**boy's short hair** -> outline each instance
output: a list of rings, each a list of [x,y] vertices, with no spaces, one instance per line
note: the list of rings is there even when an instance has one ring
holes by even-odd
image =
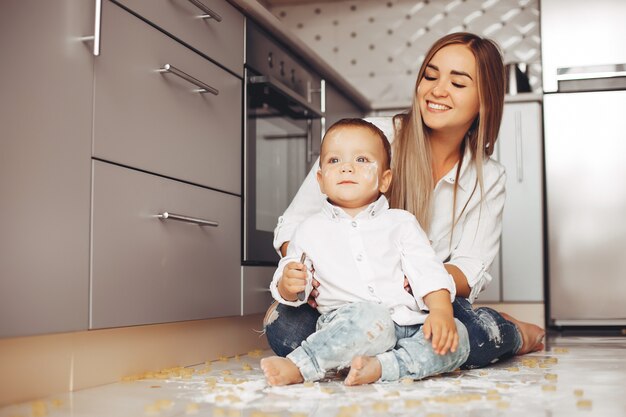
[[[385,156],[385,160],[383,162],[383,170],[390,169],[391,163],[391,145],[383,131],[372,123],[360,118],[344,118],[336,122],[330,126],[324,135],[321,146],[323,147],[324,140],[328,134],[340,128],[347,127],[360,127],[368,130],[379,137],[383,146]]]

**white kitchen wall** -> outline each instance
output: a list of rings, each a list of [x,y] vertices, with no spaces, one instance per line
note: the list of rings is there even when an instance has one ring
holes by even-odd
[[[518,62],[528,64],[530,83],[534,92],[541,92],[541,66],[538,0],[352,0],[348,1],[325,1],[288,4],[268,2],[268,7],[281,21],[341,74],[371,101],[374,109],[393,107],[404,107],[410,103],[417,71],[427,50],[436,39],[448,33],[459,31],[467,31],[494,39],[503,50],[505,63]]]

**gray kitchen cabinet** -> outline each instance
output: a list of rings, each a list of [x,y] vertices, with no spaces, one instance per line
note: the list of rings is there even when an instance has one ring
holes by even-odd
[[[94,161],[91,306],[90,328],[100,328],[199,319],[240,314],[241,204],[240,197],[168,179],[100,161]],[[191,222],[177,220],[175,215],[182,215]],[[170,215],[166,218],[158,218],[166,212]]]
[[[88,324],[90,164],[92,112],[93,55],[89,45],[80,40],[94,33],[94,2],[75,0],[45,2],[30,0],[5,0],[0,3],[0,48],[3,62],[0,83],[2,98],[0,105],[0,311],[0,338],[86,329]]]
[[[95,68],[94,157],[189,182],[236,194],[241,194],[242,126],[242,80],[219,67],[113,3],[107,1],[102,4],[102,54],[97,58]],[[190,82],[173,73],[160,72],[168,64],[193,77]],[[198,92],[198,80],[216,89],[218,94]]]
[[[273,300],[269,287],[276,269],[276,266],[241,266],[242,295],[242,305],[241,314],[246,315],[264,313],[271,304]]]
[[[191,48],[199,52],[243,78],[244,40],[244,17],[240,12],[224,0],[117,0],[118,3],[131,10],[181,41]]]
[[[96,1],[61,0],[46,2],[8,0],[0,3],[0,43],[3,53],[0,114],[0,316],[0,338],[240,314],[240,222],[242,81],[230,67],[228,56],[239,56],[237,67],[242,69],[243,16],[224,11],[221,16],[232,24],[234,46],[224,56],[199,54],[197,43],[212,43],[180,33],[176,39],[110,1],[102,1],[102,31],[95,37]],[[141,223],[148,209],[151,214],[157,202],[167,204],[167,209],[220,220],[217,229],[154,219],[158,232]],[[220,90],[217,97],[196,93],[190,85],[171,74],[162,74],[154,64],[176,64]],[[170,180],[97,160],[109,158],[116,163],[158,173]],[[145,200],[123,200],[125,193],[138,197],[144,194],[132,184],[151,190]],[[94,38],[103,41],[99,56],[94,57]],[[108,175],[102,165],[124,173]],[[108,208],[120,203],[119,211]]]
[[[543,209],[543,149],[541,104],[537,102],[506,103],[498,143],[498,160],[505,166],[507,174],[506,189],[506,201],[504,209],[500,256],[501,286],[502,302],[540,302],[544,300],[544,232]]]
[[[241,171],[242,149],[242,80],[188,47],[194,36],[183,34],[187,39],[174,39],[166,34],[170,19],[157,20],[166,25],[165,29],[146,23],[154,14],[139,17],[114,2],[105,1],[102,12],[102,52],[95,63],[92,214],[92,258],[90,328],[100,328],[158,323],[236,315],[241,313]],[[156,9],[180,2],[153,2]],[[176,69],[167,72],[160,71],[167,64]],[[243,32],[243,17],[238,17]],[[242,55],[238,65],[244,66]],[[158,218],[168,212],[168,218]],[[220,47],[228,43],[222,39]]]

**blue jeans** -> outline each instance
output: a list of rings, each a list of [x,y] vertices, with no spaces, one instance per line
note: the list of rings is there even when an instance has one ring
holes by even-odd
[[[321,315],[317,321],[316,330],[294,350],[286,356],[298,366],[305,381],[321,380],[329,369],[348,367],[353,358],[358,355],[375,356],[380,360],[382,372],[381,380],[392,381],[408,376],[414,379],[419,379],[458,368],[466,359],[469,353],[469,344],[467,332],[460,322],[456,321],[459,337],[458,349],[445,355],[439,355],[434,352],[429,341],[425,339],[420,325],[400,326],[394,323],[387,308],[380,304],[369,302],[347,304],[329,313]]]
[[[483,367],[500,360],[512,357],[522,347],[522,341],[520,333],[514,324],[506,320],[496,311],[486,307],[474,309],[466,299],[456,298],[453,303],[454,315],[466,328],[469,336],[470,352],[468,357],[461,367],[467,369]],[[277,355],[285,357],[302,344],[302,342],[316,330],[316,323],[321,314],[306,304],[296,308],[276,303],[269,309],[264,322],[265,331],[270,346]]]

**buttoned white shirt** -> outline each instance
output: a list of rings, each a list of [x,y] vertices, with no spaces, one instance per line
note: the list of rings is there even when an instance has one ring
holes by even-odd
[[[458,182],[455,216],[458,220],[454,226],[452,220],[454,187],[457,164],[436,184],[434,191],[432,215],[428,237],[436,254],[441,261],[458,267],[464,274],[471,289],[469,299],[472,303],[481,291],[491,282],[492,278],[487,271],[498,253],[502,222],[502,215],[505,199],[505,171],[503,166],[491,158],[485,160],[482,167],[484,188],[482,192],[476,182],[477,176],[475,163],[468,163],[471,159],[471,152],[468,148],[464,156]],[[279,219],[274,232],[274,246],[278,251],[283,243],[291,240],[296,227],[306,218],[319,211],[326,200],[326,196],[321,193],[315,176],[318,169],[317,162],[310,171],[290,205]],[[367,118],[382,130],[389,140],[393,142],[394,134],[393,122],[390,117]],[[465,205],[463,215],[457,217]],[[321,288],[320,295],[325,291]]]
[[[436,290],[445,289],[450,292],[451,303],[456,295],[454,282],[433,250],[426,235],[412,214],[404,210],[390,209],[386,198],[382,196],[353,218],[343,210],[325,201],[320,211],[299,224],[292,237],[285,257],[281,259],[272,281],[270,288],[275,299],[284,304],[295,306],[305,303],[312,288],[309,282],[303,301],[285,301],[278,292],[277,285],[282,276],[283,269],[290,262],[299,261],[302,253],[306,253],[306,263],[309,273],[313,265],[315,278],[321,283],[323,290],[316,299],[320,313],[328,313],[348,303],[367,301],[380,303],[388,307],[394,322],[400,325],[407,325],[423,323],[427,315],[423,297]],[[409,280],[414,295],[404,291],[404,276]]]

